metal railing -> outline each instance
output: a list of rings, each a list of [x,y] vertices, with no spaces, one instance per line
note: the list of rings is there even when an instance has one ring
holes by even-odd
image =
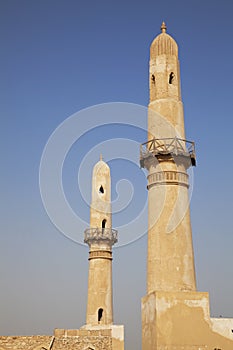
[[[158,139],[154,138],[140,145],[140,160],[142,161],[146,158],[152,155],[154,156],[159,155],[170,155],[190,157],[192,162],[192,165],[195,165],[195,143],[192,141],[190,141],[176,137],[172,138],[166,138]]]

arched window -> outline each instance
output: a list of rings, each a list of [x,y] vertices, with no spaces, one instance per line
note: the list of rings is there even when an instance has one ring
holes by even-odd
[[[103,315],[103,310],[104,309],[100,308],[98,310],[98,322],[101,322]]]
[[[169,84],[172,84],[174,81],[175,75],[172,71],[169,76]]]
[[[104,193],[104,189],[102,185],[101,185],[99,189],[99,193],[103,194]]]
[[[102,221],[102,228],[105,228],[106,226],[106,224],[107,220],[105,219],[103,220]]]

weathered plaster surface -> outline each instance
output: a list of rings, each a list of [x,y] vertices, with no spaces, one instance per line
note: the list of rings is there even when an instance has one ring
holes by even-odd
[[[215,350],[213,349],[229,350],[233,350],[233,337],[232,333],[233,325],[233,319],[211,319],[209,315],[209,298],[208,293],[194,292],[153,292],[142,299],[142,323],[143,333],[142,331],[143,350],[164,349],[172,350],[174,349],[195,350],[202,349]],[[154,343],[156,338],[156,345]]]
[[[212,318],[210,319],[212,328],[213,331],[222,335],[225,337],[230,339],[233,340],[233,318]],[[232,348],[233,350],[233,346],[232,344]]]

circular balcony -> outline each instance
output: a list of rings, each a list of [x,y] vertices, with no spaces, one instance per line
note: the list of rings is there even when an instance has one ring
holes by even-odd
[[[117,234],[118,234],[117,230],[116,230],[109,228],[89,228],[85,230],[84,235],[84,242],[88,244],[89,245],[95,243],[102,243],[106,242],[108,244],[112,246],[113,245],[117,242]]]
[[[159,159],[170,156],[171,158],[182,157],[190,161],[190,165],[196,166],[195,143],[192,141],[190,141],[176,137],[172,138],[167,138],[157,139],[155,138],[146,142],[141,144],[140,151],[140,166],[145,168],[145,161],[152,157],[155,157]]]

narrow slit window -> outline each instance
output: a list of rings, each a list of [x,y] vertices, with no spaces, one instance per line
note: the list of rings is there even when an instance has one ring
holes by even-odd
[[[99,189],[99,193],[104,194],[104,189],[102,185],[101,185]]]
[[[105,219],[103,220],[102,221],[102,228],[105,228],[106,226],[106,221],[108,220]]]
[[[169,76],[169,84],[172,84],[174,81],[175,75],[172,71]]]
[[[103,315],[103,310],[101,307],[98,311],[98,322],[101,322]]]
[[[151,79],[153,84],[155,84],[155,76],[156,75],[152,74]]]

